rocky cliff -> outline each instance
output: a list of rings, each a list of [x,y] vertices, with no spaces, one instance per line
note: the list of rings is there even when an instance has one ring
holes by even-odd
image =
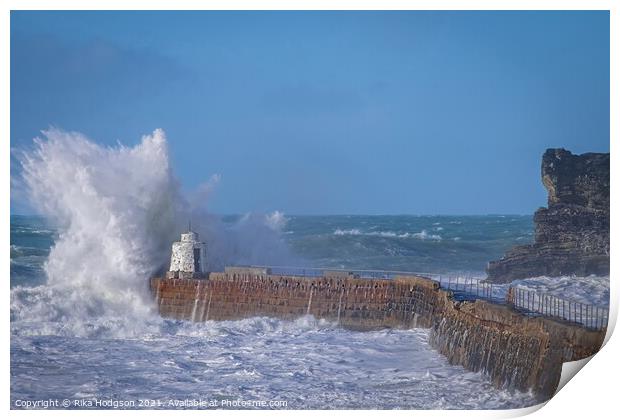
[[[610,197],[609,193],[610,173],[609,154],[593,153],[574,155],[565,149],[549,149],[543,154],[542,165],[542,182],[548,192],[548,207],[539,209],[534,215],[535,229],[535,244],[514,247],[503,258],[489,263],[487,269],[488,281],[500,283],[509,282],[515,279],[546,275],[555,276],[570,274],[583,275],[596,274],[600,275],[609,274],[609,253]]]

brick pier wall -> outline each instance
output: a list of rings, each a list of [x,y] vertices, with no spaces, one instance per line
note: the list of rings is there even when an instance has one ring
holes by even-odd
[[[239,269],[224,273],[210,273],[208,279],[178,279],[152,278],[150,288],[160,313],[164,317],[202,322],[208,320],[230,320],[258,316],[270,316],[291,320],[308,314],[335,322],[344,327],[354,329],[399,328],[431,328],[429,343],[454,364],[459,364],[472,371],[483,371],[497,386],[524,391],[531,390],[545,400],[552,396],[559,382],[563,362],[584,358],[596,353],[602,344],[605,331],[593,331],[574,325],[544,317],[527,317],[506,305],[492,304],[486,301],[460,302],[451,299],[451,292],[440,289],[437,282],[422,277],[404,276],[389,280],[370,280],[326,274],[323,278],[269,275]]]

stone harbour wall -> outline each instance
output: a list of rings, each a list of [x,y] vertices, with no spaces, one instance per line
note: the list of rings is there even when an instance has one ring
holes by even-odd
[[[319,278],[265,275],[230,271],[226,273],[210,273],[208,280],[194,279],[173,279],[151,278],[151,286],[160,314],[165,317],[195,321],[240,319],[253,316],[273,316],[286,319],[293,319],[306,315],[338,321],[341,326],[362,329],[372,329],[388,327],[410,328],[415,327],[430,327],[436,306],[438,283],[421,277],[401,277],[394,280],[365,280],[339,276]]]
[[[479,300],[471,302],[456,302],[451,300],[446,292],[442,292],[443,298],[441,316],[436,318],[429,339],[430,344],[447,357],[451,364],[459,364],[472,371],[484,373],[499,387],[524,391],[532,390],[543,399],[551,398],[556,389],[561,375],[562,363],[585,358],[595,354],[602,345],[605,332],[590,330],[578,325],[571,324],[540,316],[534,317],[526,316],[507,305],[501,305]]]
[[[543,317],[526,316],[509,306],[490,303],[485,301],[459,301],[452,299],[452,292],[441,289],[438,282],[415,276],[404,276],[389,280],[371,280],[335,275],[320,277],[282,276],[236,269],[223,273],[210,273],[208,279],[152,278],[150,288],[160,313],[164,317],[201,322],[208,320],[232,320],[255,316],[270,316],[285,319],[293,319],[306,315],[333,321],[346,328],[364,330],[383,328],[430,328],[429,343],[454,364],[460,364],[469,370],[486,374],[496,386],[534,392],[543,400],[552,397],[559,382],[563,362],[584,358],[596,353],[602,344],[605,331],[592,331],[581,326]]]

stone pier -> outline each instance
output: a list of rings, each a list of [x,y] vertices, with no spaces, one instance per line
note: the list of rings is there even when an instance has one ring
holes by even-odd
[[[257,316],[265,316],[292,319],[307,315],[334,321],[345,328],[364,330],[384,328],[430,328],[430,344],[454,364],[459,364],[472,371],[485,373],[498,387],[534,392],[544,401],[552,396],[559,382],[562,363],[587,357],[597,352],[603,342],[605,331],[593,331],[579,325],[541,316],[535,317],[527,316],[506,305],[495,304],[484,301],[457,301],[452,298],[452,292],[441,289],[438,282],[423,277],[402,276],[389,280],[369,280],[328,272],[322,277],[311,277],[272,275],[259,270],[236,268],[223,273],[211,273],[203,279],[151,278],[150,288],[160,313],[163,317],[201,322],[208,320],[231,320]]]

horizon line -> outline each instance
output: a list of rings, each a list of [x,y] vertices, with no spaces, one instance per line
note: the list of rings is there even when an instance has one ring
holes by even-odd
[[[535,212],[529,213],[291,213],[281,212],[284,216],[293,217],[348,217],[353,216],[376,217],[401,217],[405,216],[412,217],[465,217],[488,216],[519,216],[517,217],[533,216]],[[272,214],[276,211],[267,212],[251,212],[231,213],[218,213],[214,212],[208,214],[222,217],[241,216],[248,214]],[[41,214],[14,213],[10,213],[10,217],[16,216],[23,217],[47,217]]]

